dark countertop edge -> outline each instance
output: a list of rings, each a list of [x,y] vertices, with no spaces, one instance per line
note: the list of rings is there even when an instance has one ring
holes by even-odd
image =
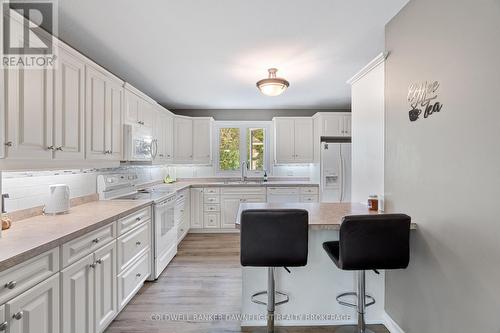
[[[43,244],[11,257],[1,262],[0,263],[0,273],[21,263],[62,245],[67,242],[79,237],[87,233],[91,232],[116,221],[134,212],[144,208],[152,204],[152,200],[148,200],[143,203],[135,207],[127,209],[127,210],[119,214],[100,221],[66,235]]]

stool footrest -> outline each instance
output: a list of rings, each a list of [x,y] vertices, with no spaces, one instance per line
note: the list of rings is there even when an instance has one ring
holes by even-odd
[[[251,297],[251,301],[254,303],[267,306],[267,302],[261,301],[256,298],[259,296],[266,295],[269,293],[266,291],[261,291],[263,292],[258,292],[252,295]],[[285,298],[281,300],[276,302],[275,303],[276,306],[289,302],[289,296],[285,293],[277,291],[275,291],[275,295],[283,296]],[[277,296],[276,299],[278,299]]]
[[[344,297],[351,296],[356,296],[356,298],[358,294],[355,292],[347,292],[345,293],[339,294],[336,298],[337,302],[342,305],[345,306],[355,308],[357,308],[357,304],[350,303],[341,299]],[[375,304],[375,298],[369,295],[365,295],[365,299],[366,299],[370,300],[365,304],[365,307],[371,306],[371,305]]]

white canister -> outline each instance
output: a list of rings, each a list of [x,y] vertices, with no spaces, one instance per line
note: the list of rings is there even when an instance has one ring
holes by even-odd
[[[64,184],[49,185],[49,196],[47,201],[45,205],[44,212],[45,214],[50,215],[63,214],[68,212],[70,208],[70,190],[68,185]]]

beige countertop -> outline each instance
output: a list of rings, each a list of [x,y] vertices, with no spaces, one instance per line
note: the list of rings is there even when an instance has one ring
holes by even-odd
[[[243,210],[252,209],[303,209],[308,211],[309,215],[309,221],[310,229],[318,229],[339,230],[343,217],[349,215],[380,214],[377,212],[369,211],[366,205],[355,203],[246,203],[240,205],[236,223],[239,229],[240,217]],[[411,229],[416,229],[416,223],[411,223]]]
[[[163,184],[163,186],[171,187],[172,190],[179,191],[186,188],[191,187],[195,188],[208,187],[319,187],[318,183],[308,181],[286,180],[274,180],[266,182],[253,180],[250,180],[246,182],[234,181],[219,181],[215,180],[211,181],[206,181],[202,180],[198,181],[194,180],[190,181],[183,181],[185,180],[167,184]]]
[[[73,207],[68,214],[53,216],[40,215],[14,223],[11,229],[4,230],[0,239],[0,271],[4,270],[51,249],[57,247],[70,240],[108,224],[135,211],[151,204],[151,201],[145,200],[138,200],[134,201],[96,201]]]

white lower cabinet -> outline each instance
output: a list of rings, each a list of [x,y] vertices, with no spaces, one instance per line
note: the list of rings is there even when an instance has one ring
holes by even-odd
[[[146,279],[150,273],[150,252],[148,251],[142,255],[139,259],[126,269],[119,275],[117,280],[118,284],[118,305],[120,311],[130,300],[141,287]]]
[[[62,327],[64,333],[83,333],[102,332],[114,318],[118,312],[117,308],[116,253],[116,241],[113,241],[99,249],[93,253],[88,255],[72,265],[61,271],[62,287]]]
[[[7,325],[8,325],[7,332],[12,333],[60,333],[60,327],[59,272],[53,276],[35,286],[9,301],[5,305],[5,317],[8,318]]]
[[[94,332],[94,268],[94,254],[90,254],[62,271],[61,272],[62,301],[61,305],[62,321],[62,332],[75,333],[90,333]]]
[[[5,306],[1,305],[0,308],[0,331],[7,331],[8,327],[8,322],[6,321],[5,314]]]
[[[204,205],[204,188],[192,188],[190,196],[191,196],[191,216],[190,227],[198,229],[203,227]]]
[[[234,229],[240,204],[243,203],[261,203],[266,202],[266,195],[244,194],[229,194],[227,195],[221,195],[221,228],[226,229]]]
[[[114,318],[118,312],[117,305],[117,282],[116,278],[117,274],[116,249],[116,240],[98,250],[95,253],[96,266],[95,267],[95,314],[96,332],[102,332]]]

